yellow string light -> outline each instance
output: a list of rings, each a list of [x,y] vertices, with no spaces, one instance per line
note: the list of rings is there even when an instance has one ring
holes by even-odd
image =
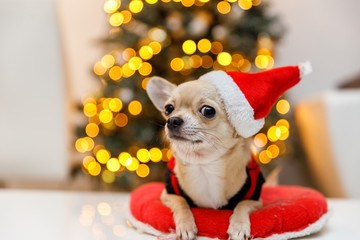
[[[183,43],[182,48],[184,52],[184,53],[189,54],[189,55],[194,53],[196,50],[196,43],[192,40],[187,40]]]
[[[129,5],[129,10],[134,13],[138,13],[142,11],[143,7],[143,2],[140,0],[132,0]]]
[[[281,132],[280,128],[276,126],[273,126],[269,128],[267,134],[269,140],[273,142],[277,141],[280,137],[281,136]]]
[[[254,144],[258,147],[264,147],[267,143],[267,136],[263,133],[258,133],[254,138]]]
[[[226,66],[230,65],[231,61],[232,63],[232,58],[230,54],[226,52],[222,52],[217,56],[217,60],[222,66]]]
[[[129,68],[133,70],[137,70],[141,67],[142,61],[143,60],[139,57],[133,57],[129,60],[128,64]]]
[[[193,68],[197,68],[201,67],[202,63],[202,58],[198,55],[194,55],[190,57],[189,62],[190,66]]]
[[[154,162],[159,162],[162,158],[162,153],[160,149],[156,148],[153,148],[149,150],[150,155],[150,159]]]
[[[150,4],[154,4],[158,2],[158,0],[145,0],[146,2]]]
[[[104,11],[107,13],[112,13],[116,11],[121,5],[121,1],[119,0],[107,0],[104,4]]]
[[[149,79],[149,77],[143,79],[141,84],[143,89],[146,90],[147,83]]]
[[[202,67],[206,69],[211,68],[213,65],[213,60],[211,56],[205,55],[206,56],[202,56]]]
[[[174,58],[170,63],[170,67],[175,71],[181,71],[184,67],[184,61],[180,58]]]
[[[280,127],[283,126],[287,128],[288,130],[290,127],[289,122],[285,119],[281,119],[277,121],[276,126]]]
[[[116,158],[112,158],[108,160],[106,164],[108,170],[112,172],[115,172],[119,170],[120,168],[120,164],[118,159]]]
[[[103,123],[107,123],[111,122],[113,118],[113,114],[110,110],[106,109],[102,110],[99,114],[99,120]]]
[[[98,162],[105,164],[110,159],[111,155],[109,151],[105,149],[101,149],[96,152],[96,158]]]
[[[136,56],[136,53],[134,49],[131,48],[127,48],[123,51],[122,56],[125,61],[129,61],[132,57]]]
[[[128,122],[128,118],[126,114],[122,113],[120,113],[116,115],[114,119],[115,124],[119,127],[124,127],[126,126]]]
[[[270,152],[270,158],[276,158],[279,154],[280,151],[278,146],[274,144],[270,145],[267,149],[267,152],[265,153],[269,154]]]
[[[288,101],[284,99],[282,99],[278,101],[276,105],[276,107],[277,111],[281,114],[285,114],[289,112],[290,108],[290,105]]]
[[[99,163],[97,162],[91,162],[90,164],[89,162],[88,169],[89,174],[93,175],[91,176],[96,176],[100,174],[101,170],[101,167]]]
[[[267,151],[268,150],[264,150],[260,152],[259,155],[259,161],[263,164],[268,164],[271,160],[272,159],[268,156]]]
[[[226,1],[220,1],[217,5],[217,9],[221,14],[225,14],[229,13],[231,9],[231,5]]]
[[[118,98],[112,98],[109,102],[109,106],[110,110],[114,112],[118,112],[122,109],[123,105],[122,101]]]
[[[126,78],[131,77],[135,72],[136,71],[130,68],[128,63],[127,63],[123,65],[122,68],[123,76]]]
[[[94,73],[99,76],[104,75],[107,70],[107,68],[106,68],[102,65],[100,61],[98,62],[96,62],[93,68]]]
[[[134,157],[132,158],[127,159],[125,164],[126,168],[130,171],[136,171],[134,170],[138,169],[139,165],[139,161],[135,158]]]
[[[182,5],[186,7],[191,7],[193,4],[194,6],[195,0],[181,0]]]
[[[211,42],[207,39],[202,39],[198,42],[197,46],[200,52],[205,53],[209,52],[211,49]]]
[[[93,123],[89,123],[89,125],[88,123],[85,129],[85,131],[88,136],[93,138],[97,136],[99,132],[99,128],[97,124]]]
[[[140,149],[138,150],[136,155],[139,161],[143,163],[145,163],[149,162],[150,158],[150,154],[148,150],[146,149]]]
[[[132,16],[131,12],[127,10],[124,10],[120,12],[123,16],[123,23],[125,24],[129,22],[130,22],[130,21],[132,17]]]
[[[92,162],[95,162],[96,161],[94,157],[90,156],[85,156],[83,159],[82,163],[85,169],[88,169],[88,165]]]
[[[110,184],[114,182],[115,182],[116,178],[115,174],[112,172],[108,170],[104,170],[101,174],[101,177],[104,182]]]
[[[135,115],[133,116],[140,114],[142,110],[142,106],[140,102],[136,100],[134,100],[130,102],[128,106],[128,110],[130,114]]]
[[[248,10],[251,9],[252,5],[253,7],[252,0],[238,0],[238,4],[240,7],[241,8],[244,10]]]
[[[148,76],[152,71],[152,65],[150,63],[146,62],[142,63],[142,64],[138,71],[142,76]]]
[[[88,117],[94,117],[92,116],[96,115],[97,111],[97,107],[94,103],[88,102],[90,103],[86,103],[84,106],[83,110],[84,114]]]
[[[116,27],[120,26],[123,22],[124,21],[124,17],[120,12],[116,12],[114,13],[110,16],[109,21],[110,25]]]
[[[102,57],[104,58],[101,59],[101,63],[105,68],[109,68],[113,66],[115,62],[115,60],[114,56],[113,56],[109,54],[106,55]]]
[[[121,165],[126,166],[126,163],[128,159],[131,159],[131,155],[130,154],[126,152],[121,152],[123,153],[120,153],[118,158]]]
[[[113,66],[109,71],[109,76],[112,80],[116,81],[120,79],[122,76],[122,70],[120,66]]]
[[[214,41],[213,43],[212,41],[211,48],[211,52],[216,55],[223,51],[223,47],[221,43],[218,41]]]
[[[153,41],[149,43],[149,47],[151,47],[153,51],[154,56],[155,55],[159,53],[160,53],[160,52],[162,48],[161,44],[159,42]]]
[[[153,49],[149,46],[142,46],[139,51],[139,54],[142,59],[147,60],[151,58],[152,58],[153,54]]]
[[[136,174],[140,177],[144,178],[148,176],[150,172],[150,171],[149,167],[145,164],[140,164],[136,170]]]

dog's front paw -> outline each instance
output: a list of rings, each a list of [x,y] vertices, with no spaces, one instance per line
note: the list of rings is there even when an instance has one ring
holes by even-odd
[[[197,229],[195,222],[193,218],[189,218],[189,219],[184,221],[184,220],[176,224],[176,231],[177,239],[186,240],[192,240],[196,239]]]
[[[238,221],[234,219],[230,219],[230,223],[227,232],[229,236],[229,240],[244,240],[249,238],[250,236],[250,222],[248,221]]]

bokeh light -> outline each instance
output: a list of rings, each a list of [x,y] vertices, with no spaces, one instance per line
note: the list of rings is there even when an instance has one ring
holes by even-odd
[[[118,159],[119,157],[119,161],[121,165],[126,166],[126,163],[128,159],[132,158],[130,154],[126,152],[122,152],[121,154],[120,152]]]
[[[123,23],[124,19],[123,15],[119,12],[115,12],[117,13],[114,13],[110,16],[109,21],[110,25],[116,27],[120,26]]]
[[[107,13],[114,13],[121,5],[121,1],[119,0],[107,0],[104,4],[104,11]]]
[[[160,43],[156,41],[153,41],[149,43],[149,47],[151,47],[154,55],[159,54],[162,48],[162,47]]]
[[[150,154],[148,150],[143,148],[138,150],[136,155],[139,161],[143,163],[149,162],[150,158]]]
[[[211,48],[211,52],[216,55],[223,51],[223,47],[221,43],[218,41],[214,41],[213,43],[212,41]]]
[[[152,58],[153,54],[153,49],[149,46],[142,46],[139,51],[139,53],[140,57],[144,59],[144,60],[148,60],[148,59]]]
[[[145,164],[140,164],[136,170],[136,174],[140,177],[144,178],[148,176],[150,172],[150,171],[149,167]]]
[[[137,70],[141,67],[142,61],[143,60],[139,57],[133,57],[129,60],[128,64],[129,68],[133,70]]]
[[[185,64],[184,63],[183,59],[179,58],[174,58],[170,63],[171,68],[175,71],[181,71],[184,67]]]
[[[195,0],[181,0],[182,5],[186,7],[191,7],[195,2]]]
[[[88,166],[88,170],[89,174],[93,176],[97,176],[99,175],[101,171],[101,167],[99,163],[95,161],[96,162],[90,162]]]
[[[94,117],[92,116],[96,115],[97,111],[97,107],[94,103],[90,102],[88,104],[87,102],[84,106],[83,110],[84,114],[88,117]]]
[[[83,159],[82,163],[85,169],[88,169],[88,165],[92,162],[95,162],[96,161],[94,157],[92,156],[85,156]]]
[[[217,60],[219,63],[220,64],[224,66],[226,66],[230,65],[231,61],[232,63],[232,58],[230,54],[227,52],[222,52],[217,56]]]
[[[103,123],[107,123],[111,122],[113,118],[113,114],[110,110],[106,109],[102,110],[99,114],[99,120]]]
[[[245,10],[248,10],[252,7],[253,3],[252,5],[252,0],[238,0],[238,4],[240,7],[241,8]]]
[[[135,116],[135,115],[139,115],[140,114],[142,110],[142,106],[140,102],[136,100],[134,100],[129,103],[128,108],[129,113]]]
[[[130,21],[132,17],[132,16],[131,12],[127,10],[124,10],[120,12],[123,16],[124,20],[123,18],[123,22],[124,24],[130,22]]]
[[[272,159],[268,156],[267,151],[268,150],[264,150],[260,152],[259,155],[259,161],[263,164],[268,164],[271,160]]]
[[[132,158],[127,159],[125,164],[126,168],[130,171],[135,171],[139,166],[139,162],[136,158],[132,157]]]
[[[258,133],[254,138],[254,142],[257,147],[264,147],[267,143],[267,136],[263,133]]]
[[[99,132],[99,128],[97,124],[93,123],[89,123],[89,125],[88,123],[85,129],[86,134],[90,137],[92,137],[92,138],[97,136]]]
[[[196,50],[196,43],[192,40],[187,40],[183,43],[182,48],[184,52],[185,53],[189,55],[194,53]]]
[[[221,14],[225,14],[229,13],[231,9],[231,5],[226,1],[220,1],[217,5],[217,9]]]
[[[105,164],[106,164],[109,159],[110,159],[111,155],[109,151],[105,149],[101,149],[96,152],[96,158],[100,163]]]
[[[277,139],[278,141],[281,135],[281,131],[280,128],[276,126],[273,126],[269,128],[267,134],[269,140],[273,142],[277,141]]]
[[[114,66],[110,68],[109,72],[109,76],[112,80],[116,81],[120,79],[122,76],[122,70],[120,66]]]
[[[276,105],[276,107],[277,111],[281,114],[285,114],[289,112],[290,108],[290,105],[288,101],[284,99],[282,99],[278,101]]]
[[[213,65],[213,60],[211,56],[207,55],[203,56],[202,57],[202,67],[206,69],[211,68]]]
[[[123,105],[122,101],[118,98],[112,98],[109,102],[109,106],[110,110],[114,112],[118,112],[122,109]]]
[[[139,73],[143,76],[148,76],[152,71],[152,65],[150,63],[146,62],[142,63],[142,64],[138,71],[139,71]]]
[[[116,115],[114,120],[116,125],[119,127],[123,127],[127,125],[128,121],[128,119],[127,115],[123,113],[120,113]]]
[[[143,2],[140,0],[132,0],[129,4],[129,10],[134,13],[138,13],[142,11],[143,7]]]
[[[119,170],[120,168],[120,164],[118,159],[116,158],[112,158],[108,160],[106,164],[108,170],[112,172],[115,172]]]
[[[105,74],[105,73],[107,70],[107,68],[106,68],[102,65],[100,61],[98,63],[97,61],[94,65],[93,70],[95,74],[100,76],[104,74]]]
[[[150,155],[150,159],[154,162],[159,162],[162,158],[162,153],[160,149],[156,148],[151,148],[149,151]]]
[[[115,174],[114,173],[110,171],[105,169],[106,170],[102,171],[101,176],[102,180],[106,183],[110,184],[114,182],[115,182],[116,178]]]
[[[113,66],[115,64],[115,60],[114,56],[113,56],[109,54],[106,55],[102,57],[104,58],[101,59],[101,63],[105,68],[109,68]]]
[[[276,158],[279,155],[280,151],[278,146],[274,144],[270,145],[267,149],[267,154],[268,156],[270,152],[270,156],[268,157],[272,158]]]
[[[100,202],[97,206],[97,210],[99,214],[103,216],[107,216],[111,215],[112,211],[110,204],[106,202]]]

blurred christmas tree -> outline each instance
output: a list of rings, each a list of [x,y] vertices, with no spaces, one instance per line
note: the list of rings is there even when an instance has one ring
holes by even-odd
[[[212,70],[254,72],[272,68],[274,64],[273,54],[274,44],[281,36],[283,29],[277,18],[266,13],[267,5],[259,0],[229,0],[225,1],[205,0],[131,0],[107,0],[104,5],[104,9],[108,14],[108,19],[111,29],[104,43],[109,51],[94,66],[94,72],[103,84],[103,88],[94,96],[83,100],[81,109],[88,118],[88,123],[77,129],[78,138],[75,145],[78,152],[85,153],[81,168],[85,173],[99,178],[106,183],[113,184],[119,189],[129,189],[145,181],[162,180],[162,173],[166,162],[172,154],[164,145],[161,132],[164,122],[158,111],[153,107],[146,94],[145,89],[149,76],[158,75],[170,80],[177,84],[187,80],[196,79],[201,75]],[[282,141],[288,137],[289,124],[285,119],[274,124],[268,123],[260,134],[255,137],[254,153],[262,150],[258,155],[260,161],[265,164],[283,152],[284,148]],[[288,103],[284,100],[280,105],[283,110],[273,111],[271,118],[279,120],[279,111],[285,111]]]

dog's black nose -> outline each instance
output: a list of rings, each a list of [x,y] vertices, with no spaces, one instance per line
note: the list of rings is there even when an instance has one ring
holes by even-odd
[[[168,119],[167,122],[167,126],[170,130],[174,130],[182,125],[184,122],[181,118],[177,117],[172,117]]]

